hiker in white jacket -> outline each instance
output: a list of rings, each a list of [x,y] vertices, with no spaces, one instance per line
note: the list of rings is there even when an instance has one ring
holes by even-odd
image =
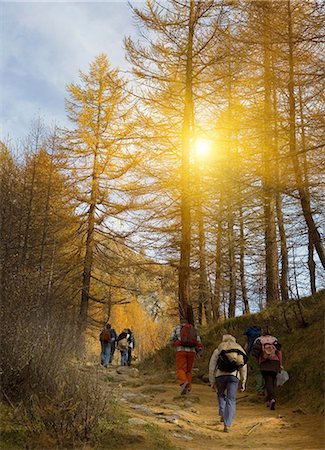
[[[236,397],[239,381],[241,381],[241,391],[245,391],[247,376],[247,357],[243,348],[236,342],[236,338],[228,334],[223,336],[221,343],[212,355],[209,365],[209,378],[212,388],[217,391],[217,397],[219,408],[219,414],[222,422],[224,422],[224,431],[228,433],[235,416],[236,406]]]

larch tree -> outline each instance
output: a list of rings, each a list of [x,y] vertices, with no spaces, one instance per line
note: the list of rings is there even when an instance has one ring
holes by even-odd
[[[127,207],[126,191],[122,188],[122,180],[136,164],[134,153],[125,143],[130,132],[130,106],[128,102],[125,82],[120,76],[117,69],[112,69],[105,54],[100,54],[90,65],[89,73],[80,73],[80,83],[73,83],[67,86],[69,97],[66,101],[68,117],[74,125],[73,129],[65,131],[65,140],[64,149],[72,180],[79,186],[79,193],[76,199],[76,204],[82,220],[83,253],[83,262],[80,313],[80,330],[85,331],[87,325],[89,302],[109,303],[109,298],[97,298],[92,292],[92,280],[100,284],[101,278],[92,279],[96,254],[100,243],[99,235],[114,239],[119,221],[119,216]]]

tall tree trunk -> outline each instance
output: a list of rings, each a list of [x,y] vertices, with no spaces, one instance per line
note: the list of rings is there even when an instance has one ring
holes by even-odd
[[[303,107],[301,85],[298,81],[299,91],[299,103],[300,111],[301,133],[303,158],[304,176],[304,184],[307,197],[310,203],[309,182],[309,176],[307,156],[306,146],[305,125],[305,121]],[[314,259],[314,246],[311,237],[310,233],[308,233],[308,265],[310,281],[311,293],[314,294],[316,293],[316,265]]]
[[[192,84],[193,70],[193,46],[194,24],[194,0],[191,0],[190,5],[188,28],[188,38],[186,72],[186,82],[184,108],[182,138],[181,182],[181,237],[180,252],[179,275],[179,314],[181,319],[185,318],[187,313],[187,309],[190,302],[190,262],[191,240],[191,213],[190,190],[190,158],[191,134],[191,128],[193,113],[193,88]]]
[[[88,213],[88,221],[85,256],[83,265],[82,286],[80,313],[80,318],[81,332],[83,333],[86,329],[87,323],[90,292],[91,276],[93,263],[94,241],[95,224],[96,212],[96,208],[98,197],[99,179],[98,156],[99,150],[97,143],[94,152],[91,191],[91,200]],[[98,114],[98,122],[99,120],[100,111]]]
[[[223,196],[221,192],[220,197],[219,208],[219,212],[217,222],[216,246],[215,263],[215,281],[214,290],[212,298],[212,307],[213,319],[216,321],[220,319],[221,297],[221,289],[222,285],[221,274],[221,253],[222,239],[223,229],[222,225],[223,203]]]
[[[231,207],[228,211],[228,226],[227,230],[228,244],[229,270],[229,300],[228,317],[235,317],[236,309],[236,272],[235,249],[234,224],[234,217],[232,209],[233,205],[228,203],[228,208]]]
[[[52,187],[53,165],[54,154],[56,145],[56,130],[54,130],[54,134],[51,138],[51,154],[49,155],[50,161],[50,165],[49,169],[46,196],[44,210],[44,216],[43,229],[41,243],[40,264],[39,262],[40,270],[40,278],[41,280],[44,268],[44,257],[47,238],[48,232],[49,219],[50,199]]]
[[[240,278],[242,294],[243,304],[243,310],[244,314],[249,314],[250,312],[247,290],[245,275],[245,245],[244,226],[244,222],[242,205],[240,200],[239,210],[240,230]]]
[[[262,2],[261,7],[263,10],[264,54],[264,60],[263,64],[264,68],[264,147],[263,151],[264,173],[263,179],[264,189],[264,208],[265,230],[265,254],[266,276],[266,302],[270,303],[279,301],[278,282],[278,270],[277,251],[276,232],[275,209],[275,194],[271,187],[274,175],[274,161],[271,122],[272,124],[271,103],[271,81],[270,58],[271,39],[270,34],[270,21],[269,6],[266,2]]]
[[[229,61],[228,70],[228,111],[227,115],[228,119],[227,153],[226,193],[227,205],[227,231],[228,243],[229,265],[229,294],[228,317],[235,317],[236,311],[236,270],[235,247],[234,218],[234,196],[233,175],[234,153],[231,146],[233,142],[232,107],[232,70],[231,61]]]
[[[289,97],[289,123],[290,133],[289,146],[298,190],[303,213],[307,226],[310,239],[314,246],[323,267],[325,270],[325,255],[324,248],[321,241],[321,237],[314,220],[311,208],[310,199],[304,185],[302,171],[297,153],[296,136],[296,113],[294,91],[295,84],[294,77],[294,48],[292,26],[292,22],[291,1],[287,0],[288,14],[288,21],[289,67],[289,81],[288,85]]]
[[[281,265],[280,288],[282,301],[287,301],[289,298],[288,284],[289,280],[289,265],[287,244],[287,240],[284,222],[282,202],[282,197],[279,189],[281,177],[281,170],[279,149],[278,136],[278,119],[277,96],[274,73],[274,62],[272,57],[273,85],[273,103],[274,125],[274,152],[276,161],[275,166],[276,194],[276,207],[277,221],[280,240],[281,261]]]
[[[211,315],[209,298],[210,296],[208,283],[207,276],[206,259],[205,238],[204,221],[201,202],[199,197],[198,210],[199,236],[199,305],[202,305],[204,310],[207,324],[211,324]],[[199,192],[201,189],[199,186]],[[201,183],[201,176],[200,181]]]

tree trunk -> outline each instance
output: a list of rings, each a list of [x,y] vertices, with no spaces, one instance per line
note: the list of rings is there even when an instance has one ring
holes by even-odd
[[[181,179],[181,237],[180,252],[179,275],[179,314],[181,319],[186,317],[188,305],[190,304],[190,261],[191,239],[191,217],[190,186],[190,157],[191,135],[191,127],[193,112],[193,88],[192,84],[193,58],[194,13],[194,1],[191,0],[190,7],[190,13],[188,27],[188,40],[187,53],[186,76],[186,84],[184,106],[182,141]]]
[[[300,116],[301,128],[302,148],[303,156],[304,178],[304,184],[307,197],[310,203],[309,182],[309,174],[307,156],[306,148],[305,125],[304,114],[303,109],[302,94],[300,82],[298,82],[299,90],[299,96]],[[308,233],[308,265],[310,281],[311,293],[314,294],[316,293],[316,265],[314,259],[314,247],[309,231]]]
[[[292,26],[291,1],[288,0],[287,4],[288,8],[288,27],[289,49],[289,81],[288,85],[289,97],[289,118],[290,136],[289,145],[295,176],[303,213],[308,229],[310,239],[314,246],[324,269],[325,269],[325,255],[324,248],[321,241],[321,237],[314,220],[312,213],[309,196],[304,186],[302,172],[297,152],[296,137],[296,113],[294,91],[294,54]]]
[[[279,189],[281,177],[281,172],[278,136],[278,119],[277,96],[274,75],[274,70],[273,59],[272,57],[273,81],[273,103],[274,125],[274,150],[276,162],[275,164],[276,196],[276,209],[278,229],[280,240],[281,261],[281,265],[280,288],[282,301],[287,301],[289,298],[288,284],[289,278],[289,267],[287,243],[282,204],[282,197]]]
[[[241,202],[240,203],[239,208],[240,230],[240,278],[242,294],[243,304],[243,310],[244,314],[250,314],[249,302],[248,299],[246,283],[245,274],[245,246],[244,225],[243,212]]]
[[[274,162],[271,122],[272,124],[271,103],[271,81],[270,58],[270,48],[271,44],[270,31],[269,5],[265,1],[261,5],[263,9],[264,53],[264,147],[263,151],[264,173],[263,179],[264,191],[264,207],[265,229],[265,254],[266,276],[266,302],[270,303],[279,301],[278,282],[278,271],[277,250],[276,233],[275,210],[275,194],[271,187],[274,175]]]
[[[222,225],[223,203],[223,197],[221,192],[220,196],[219,211],[217,223],[216,247],[215,262],[215,283],[214,290],[212,298],[212,307],[213,318],[216,322],[220,319],[221,295],[221,289],[222,285],[221,276],[221,254],[222,238],[223,230]]]

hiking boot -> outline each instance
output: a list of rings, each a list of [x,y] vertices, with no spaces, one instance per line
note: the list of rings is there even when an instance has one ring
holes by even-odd
[[[188,381],[184,382],[184,383],[180,385],[181,389],[180,395],[185,395],[187,392]]]
[[[229,433],[230,431],[230,427],[229,427],[225,425],[224,426],[224,432]]]
[[[275,401],[276,403],[275,399],[272,399],[270,402],[270,410],[275,410]]]
[[[220,416],[220,422],[224,423],[222,422],[224,422],[224,417],[222,416]]]

